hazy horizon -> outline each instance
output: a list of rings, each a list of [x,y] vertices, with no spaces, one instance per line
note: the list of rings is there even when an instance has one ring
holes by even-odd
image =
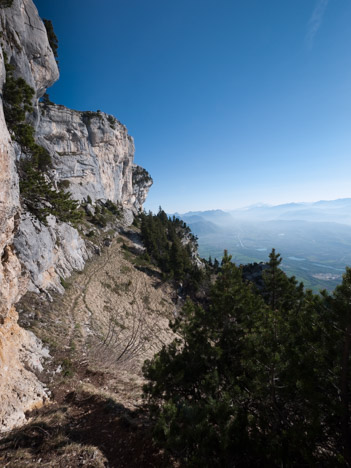
[[[190,209],[183,212],[178,210],[172,211],[166,210],[163,205],[161,207],[165,212],[172,215],[176,213],[180,215],[191,213],[211,211],[218,211],[229,212],[237,210],[244,210],[256,207],[277,207],[285,205],[293,204],[308,205],[317,203],[322,202],[332,202],[344,200],[348,200],[351,201],[351,196],[349,197],[340,197],[332,199],[316,199],[308,201],[304,200],[300,201],[293,200],[282,203],[276,203],[256,202],[246,205],[240,205],[234,206],[234,205],[230,208],[225,208],[219,207],[206,209]],[[156,210],[150,210],[157,214],[159,209],[159,205]]]

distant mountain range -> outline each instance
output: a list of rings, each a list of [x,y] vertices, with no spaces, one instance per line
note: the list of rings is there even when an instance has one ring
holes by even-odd
[[[255,221],[262,220],[266,221],[273,220],[298,220],[316,222],[331,222],[351,225],[351,198],[345,198],[330,201],[324,200],[307,203],[291,203],[272,206],[263,204],[261,205],[255,205],[244,208],[227,211],[219,210],[213,210],[192,212],[188,212],[183,214],[175,213],[175,215],[185,220],[187,219],[189,223],[198,222],[204,220],[220,225],[227,225],[236,221],[245,220],[251,220]]]
[[[351,198],[345,198],[329,201],[319,201],[311,203],[292,203],[273,206],[264,205],[260,206],[254,206],[242,209],[233,210],[229,212],[235,219],[253,219],[276,220],[280,219],[289,220],[299,220],[319,222],[334,222],[351,225]]]
[[[284,257],[283,267],[288,274],[294,275],[308,287],[317,290],[325,288],[331,290],[340,282],[345,266],[351,265],[351,198],[328,201],[320,201],[313,203],[291,203],[274,206],[258,205],[229,211],[215,210],[192,212],[176,215],[185,221],[199,238],[199,253],[204,257],[221,258],[226,248],[237,264],[244,263],[267,261],[270,250],[275,247]]]

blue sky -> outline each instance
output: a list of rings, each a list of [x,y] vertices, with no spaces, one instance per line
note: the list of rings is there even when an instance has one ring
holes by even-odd
[[[125,124],[135,140],[136,150],[135,161],[151,172],[154,182],[145,207],[156,211],[160,204],[168,212],[240,207],[258,202],[277,204],[293,201],[307,201],[351,197],[351,0],[110,0],[62,0],[58,1],[34,0],[41,16],[52,20],[59,40],[60,81],[49,90],[51,100],[79,110],[101,110],[112,114]]]

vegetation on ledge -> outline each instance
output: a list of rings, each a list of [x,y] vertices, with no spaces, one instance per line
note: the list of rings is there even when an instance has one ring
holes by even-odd
[[[140,183],[144,184],[153,183],[153,180],[148,171],[143,168],[144,167],[138,166],[134,166],[132,175],[133,179],[133,184],[140,184]]]

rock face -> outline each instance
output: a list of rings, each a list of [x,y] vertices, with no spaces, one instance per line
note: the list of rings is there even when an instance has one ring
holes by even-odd
[[[51,216],[47,217],[47,225],[44,225],[27,213],[24,213],[21,218],[21,222],[14,241],[14,245],[19,258],[29,274],[29,284],[28,289],[33,292],[46,291],[50,289],[63,293],[64,289],[61,284],[60,279],[69,277],[73,270],[82,270],[88,257],[88,254],[85,243],[79,235],[77,230],[66,223],[58,223],[55,217]]]
[[[13,64],[15,68],[15,75],[20,76],[34,89],[38,98],[44,94],[47,88],[57,81],[59,77],[58,67],[49,43],[45,27],[32,0],[13,0],[10,8],[0,8],[0,16],[2,35],[2,48],[6,52],[9,63]]]
[[[133,165],[132,179],[133,185],[133,195],[132,199],[134,207],[137,211],[141,211],[144,203],[146,199],[148,193],[153,183],[153,181],[149,173],[143,168],[137,165]]]
[[[74,199],[82,201],[90,197],[93,202],[97,200],[119,202],[128,207],[132,207],[133,188],[132,183],[132,169],[134,154],[134,143],[132,138],[128,135],[126,127],[118,121],[114,117],[101,112],[80,112],[69,109],[63,106],[40,104],[41,115],[37,130],[38,142],[48,150],[52,157],[54,164],[54,177],[57,182],[64,181],[68,185]]]
[[[42,403],[45,393],[43,386],[29,369],[33,369],[33,363],[38,368],[45,352],[34,335],[21,329],[17,324],[17,313],[13,306],[26,289],[26,273],[21,271],[20,263],[14,252],[13,243],[14,235],[19,223],[19,191],[18,178],[15,165],[15,150],[4,119],[2,100],[0,106],[0,279],[0,430],[7,429],[24,420],[24,412]],[[5,79],[5,61],[4,52],[6,52],[7,60],[15,66],[15,75],[24,77],[35,90],[37,96],[42,95],[46,87],[54,82],[58,76],[58,69],[50,47],[44,27],[31,0],[14,0],[10,8],[0,8],[1,33],[0,84],[2,90]]]
[[[40,104],[36,134],[38,143],[47,149],[52,157],[53,165],[51,176],[57,186],[65,186],[75,200],[86,201],[89,197],[92,202],[109,200],[122,205],[124,209],[124,224],[129,225],[133,222],[133,213],[139,212],[152,184],[152,180],[147,171],[133,164],[134,154],[134,143],[125,126],[112,116],[101,112],[80,112],[57,105]],[[52,289],[63,292],[59,277],[67,278],[74,269],[82,270],[89,254],[76,229],[65,223],[60,223],[53,217],[48,218],[48,227],[34,219],[28,213],[23,215],[15,239],[15,246],[19,257],[30,277],[29,288],[34,291]]]
[[[73,269],[82,269],[88,257],[88,251],[77,230],[65,223],[60,223],[51,215],[45,225],[21,210],[19,198],[19,184],[15,161],[22,156],[17,144],[12,141],[4,118],[2,98],[2,89],[6,78],[5,60],[14,67],[14,78],[21,77],[34,89],[34,111],[32,116],[28,116],[35,128],[37,141],[48,150],[52,157],[54,165],[51,175],[55,184],[63,183],[76,200],[82,201],[90,197],[93,203],[97,200],[119,202],[125,209],[126,224],[133,222],[133,214],[140,210],[152,181],[141,177],[133,177],[134,144],[125,127],[113,117],[103,113],[79,112],[61,106],[39,104],[39,99],[59,77],[58,67],[47,37],[46,29],[32,0],[0,0],[0,21],[1,27],[0,46],[0,430],[7,429],[23,421],[25,412],[41,404],[46,395],[45,390],[32,371],[40,369],[42,359],[47,356],[47,352],[33,335],[17,326],[17,314],[14,305],[29,287],[30,291],[54,290],[63,292],[59,277],[68,277]]]
[[[25,421],[25,412],[36,408],[42,406],[43,402],[47,397],[45,389],[33,372],[42,370],[41,360],[48,357],[48,350],[43,347],[41,342],[35,337],[33,333],[26,331],[18,326],[17,322],[18,316],[14,307],[12,307],[0,327],[0,432],[9,429]]]

